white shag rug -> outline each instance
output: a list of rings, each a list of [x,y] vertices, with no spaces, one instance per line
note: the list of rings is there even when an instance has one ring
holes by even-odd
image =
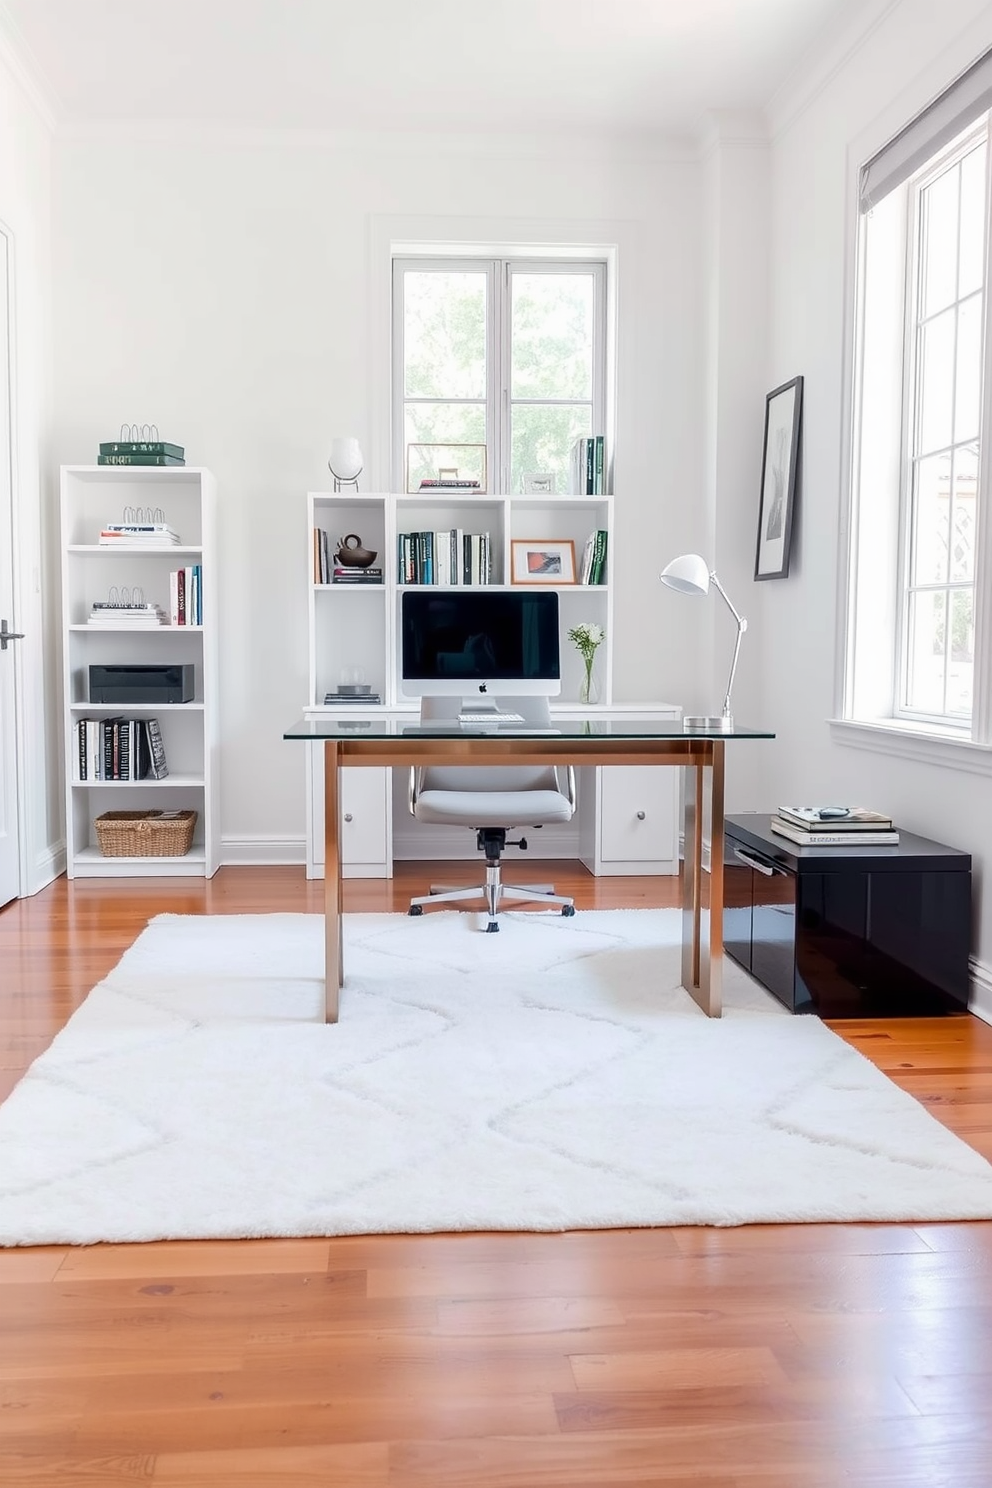
[[[480,915],[451,912],[345,916],[346,976],[338,1025],[325,1026],[320,981],[323,921],[318,915],[159,916],[96,988],[0,1108],[0,1245],[500,1229],[538,1230],[784,1221],[914,1221],[992,1217],[992,1167],[814,1017],[792,1017],[728,961],[724,1018],[707,1020],[679,986],[678,910],[506,915],[499,936],[479,934]]]

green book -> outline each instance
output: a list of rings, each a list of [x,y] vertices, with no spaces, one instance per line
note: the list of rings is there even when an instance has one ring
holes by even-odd
[[[99,456],[121,455],[160,455],[169,456],[180,460],[184,459],[184,447],[166,441],[127,441],[123,442],[105,442],[99,444]]]
[[[97,464],[103,466],[185,466],[185,458],[162,454],[102,454],[98,457]]]

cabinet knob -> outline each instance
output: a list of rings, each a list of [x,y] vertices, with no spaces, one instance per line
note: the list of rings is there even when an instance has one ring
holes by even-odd
[[[345,822],[350,823],[353,819],[353,813],[345,813],[343,818]]]
[[[646,816],[645,810],[639,810],[636,814],[637,820],[643,821]]]

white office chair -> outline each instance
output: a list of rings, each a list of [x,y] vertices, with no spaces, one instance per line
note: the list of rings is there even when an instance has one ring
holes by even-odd
[[[483,898],[488,912],[487,933],[499,931],[498,912],[502,900],[559,904],[565,917],[575,914],[573,899],[556,895],[552,884],[510,886],[501,882],[501,858],[509,829],[569,822],[575,810],[574,770],[570,767],[537,765],[502,767],[432,766],[411,770],[410,811],[417,820],[427,823],[474,827],[478,848],[486,854],[486,883],[473,888],[433,884],[429,894],[410,900],[409,915],[421,915],[424,905]],[[500,707],[522,715],[526,723],[538,728],[551,727],[547,698],[500,698]],[[456,718],[460,707],[458,698],[422,698],[421,719],[424,724]],[[522,837],[511,845],[527,849],[526,839]]]

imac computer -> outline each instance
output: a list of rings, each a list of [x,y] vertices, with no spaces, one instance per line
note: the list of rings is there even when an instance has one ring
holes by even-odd
[[[557,696],[561,691],[558,593],[551,590],[513,591],[425,587],[407,590],[401,595],[400,657],[400,688],[406,697],[459,697],[465,713],[499,712],[499,696]]]

